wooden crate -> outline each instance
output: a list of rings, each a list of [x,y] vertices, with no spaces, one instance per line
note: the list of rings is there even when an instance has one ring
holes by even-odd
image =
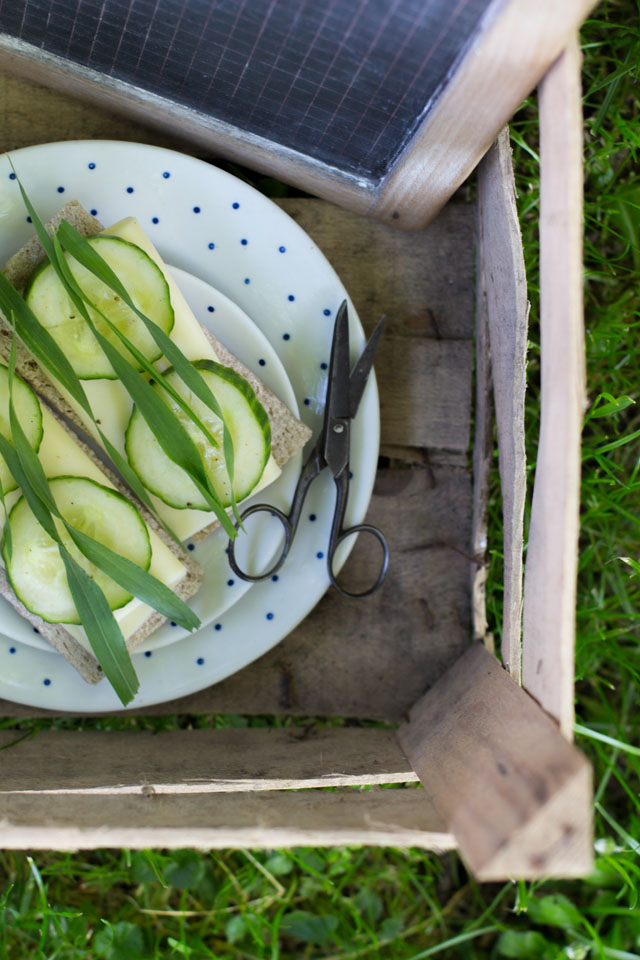
[[[542,419],[523,600],[522,527],[525,486],[523,419],[527,331],[527,298],[507,134],[503,133],[479,166],[476,196],[464,189],[421,233],[403,234],[315,199],[286,199],[281,206],[305,228],[337,268],[369,331],[383,311],[390,318],[376,367],[381,391],[382,457],[369,516],[389,537],[393,565],[383,590],[367,601],[347,601],[330,592],[292,634],[259,661],[215,687],[143,713],[285,714],[315,719],[302,727],[164,732],[48,731],[21,740],[0,753],[0,842],[4,848],[187,847],[273,847],[306,844],[386,844],[442,851],[457,848],[478,879],[584,874],[591,864],[590,769],[572,743],[573,628],[578,510],[579,431],[583,396],[580,297],[581,164],[578,48],[573,44],[552,67],[541,85],[542,191]],[[97,136],[185,147],[172,139],[7,74],[0,74],[4,108],[1,150],[49,140]],[[494,396],[505,524],[504,670],[491,652],[484,617],[488,473],[495,439],[490,396]],[[335,716],[388,721],[388,727],[332,726],[321,721]],[[5,701],[0,707],[7,717],[43,714]],[[19,738],[8,730],[0,738],[2,748]],[[378,789],[389,783],[408,785],[405,789]]]

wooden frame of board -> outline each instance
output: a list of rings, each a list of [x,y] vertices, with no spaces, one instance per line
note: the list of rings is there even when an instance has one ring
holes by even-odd
[[[85,98],[109,110],[120,111],[144,123],[176,133],[209,151],[259,170],[354,211],[411,230],[424,228],[475,168],[502,127],[520,106],[594,5],[594,0],[506,0],[492,13],[437,96],[403,152],[378,180],[358,177],[232,125],[207,116],[138,87],[72,63],[7,35],[0,34],[0,66],[36,81]]]
[[[572,744],[573,644],[580,459],[579,438],[583,396],[581,290],[581,159],[580,56],[575,39],[547,73],[540,87],[541,151],[542,417],[523,600],[522,531],[525,475],[523,428],[527,311],[526,288],[507,132],[503,132],[480,165],[478,180],[474,481],[468,592],[477,642],[456,649],[424,695],[417,697],[400,728],[326,728],[317,723],[283,729],[182,730],[160,733],[49,730],[30,737],[8,730],[0,734],[0,843],[4,848],[187,847],[199,848],[355,844],[417,846],[438,852],[457,848],[478,879],[582,875],[589,870],[592,856],[590,767]],[[423,425],[425,411],[438,406],[436,393],[409,416],[393,417],[404,400],[381,375],[384,453],[405,467],[378,499],[389,523],[396,523],[409,493],[408,473],[438,480],[442,466],[434,453],[425,460]],[[488,648],[483,599],[488,474],[493,442],[492,396],[495,404],[505,527],[505,605],[502,668]],[[356,269],[345,260],[352,230],[354,263],[375,239],[386,259],[394,258],[404,297],[412,279],[401,270],[418,271],[405,235],[318,202],[299,200],[288,209],[300,219],[311,203],[310,223],[325,224],[327,244],[336,243],[345,269]],[[451,380],[466,361],[455,335],[448,342],[436,325],[427,339]],[[406,626],[400,606],[386,600],[384,632],[393,637]],[[204,701],[212,713],[226,702],[213,699],[170,705],[174,712],[194,713]],[[425,397],[425,367],[412,372],[411,395]],[[67,101],[67,123],[82,123],[84,108]],[[307,691],[297,704],[298,714],[319,709]],[[4,715],[31,715],[39,712],[3,702]],[[428,601],[416,597],[425,629],[430,629]],[[419,317],[413,312],[402,320],[411,335],[417,332]],[[464,446],[450,469],[460,477],[465,469]],[[398,565],[415,564],[413,547],[395,558]],[[467,306],[473,296],[470,270],[461,293]],[[459,210],[444,218],[445,231],[454,231]],[[333,628],[341,631],[346,609],[340,606]],[[405,784],[406,789],[376,790],[377,784]],[[353,293],[365,299],[373,281],[368,267],[368,287]],[[422,357],[420,340],[412,339],[411,351]],[[429,229],[440,244],[439,219]],[[38,97],[36,88],[25,86],[23,96]],[[374,643],[375,620],[366,626]],[[279,660],[279,681],[288,674]]]

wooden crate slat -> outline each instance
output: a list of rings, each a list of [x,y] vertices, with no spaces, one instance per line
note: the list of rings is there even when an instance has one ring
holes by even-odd
[[[472,341],[444,341],[432,339],[414,339],[389,335],[383,338],[376,370],[380,386],[381,442],[420,447],[435,447],[464,452],[469,446],[471,391],[471,378],[465,374],[472,369],[473,349]]]
[[[423,790],[417,789],[274,792],[205,795],[87,796],[17,794],[0,796],[0,843],[4,849],[45,849],[68,850],[102,848],[276,848],[307,845],[372,845],[415,846],[438,852],[454,849],[455,841]]]
[[[467,451],[469,444],[474,297],[473,292],[475,228],[474,205],[460,201],[452,204],[421,234],[403,234],[391,228],[313,200],[285,199],[278,203],[306,230],[339,273],[369,333],[383,311],[388,319],[375,366],[381,397],[381,445],[436,448],[452,451]]]
[[[366,331],[371,332],[383,308],[387,315],[386,329],[395,335],[471,341],[474,334],[474,292],[476,225],[476,208],[462,192],[448,204],[428,227],[418,233],[405,233],[312,198],[283,198],[276,201],[311,237],[339,275],[357,308]]]
[[[98,110],[91,104],[78,100],[59,89],[55,90],[48,86],[46,73],[40,77],[40,83],[34,82],[34,76],[19,76],[3,68],[0,72],[0,102],[11,105],[11,109],[4,112],[0,133],[0,153],[26,146],[58,140],[85,139],[110,139],[149,143],[188,153],[194,153],[193,145],[180,136],[176,127],[172,133],[157,131],[139,120],[127,118],[102,107]]]
[[[462,855],[478,879],[489,880],[500,878],[584,875],[592,866],[591,773],[587,761],[561,734],[553,721],[480,644],[475,644],[411,711],[410,721],[399,730],[401,743],[434,803],[456,837]]]
[[[502,627],[502,660],[518,683],[521,677],[521,637],[524,511],[526,488],[526,467],[524,433],[524,410],[526,383],[527,331],[528,310],[526,277],[520,230],[515,201],[515,190],[508,130],[504,129],[478,169],[478,191],[480,268],[482,275],[484,308],[487,313],[490,358],[498,441],[503,520],[504,590],[504,607]]]
[[[491,474],[494,452],[494,429],[487,293],[487,278],[484,271],[480,224],[478,223],[479,236],[476,257],[475,361],[475,386],[474,433],[472,467],[473,483],[472,508],[472,551],[474,562],[471,573],[471,585],[473,639],[493,647],[493,640],[488,634],[485,587],[489,569],[487,550],[488,528],[488,509]],[[480,204],[477,211],[480,220]]]
[[[236,729],[151,732],[141,731],[39,731],[36,736],[20,739],[22,734],[9,731],[0,732],[0,797],[13,793],[108,795],[163,793],[177,794],[261,790],[277,790],[412,782],[418,779],[403,753],[393,730],[371,728],[303,729]]]
[[[580,436],[585,405],[585,383],[582,284],[582,128],[580,51],[577,37],[548,73],[540,89],[541,188],[540,253],[541,297],[541,423],[525,573],[523,685],[559,723],[566,737],[573,736],[575,617],[581,462]]]

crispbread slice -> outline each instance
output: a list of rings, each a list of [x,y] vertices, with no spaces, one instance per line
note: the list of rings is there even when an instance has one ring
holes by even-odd
[[[17,290],[22,291],[37,266],[45,260],[45,253],[38,237],[35,233],[5,264],[2,271]],[[66,220],[84,236],[90,236],[101,231],[103,228],[99,221],[89,214],[79,202],[74,200],[69,202],[54,215],[46,225],[47,229],[50,233],[57,228],[62,220]]]
[[[26,609],[14,592],[9,582],[4,567],[0,566],[0,594],[59,652],[68,660],[88,683],[95,684],[105,677],[103,671],[94,655],[88,650],[60,624],[51,624]],[[134,504],[146,523],[173,552],[185,566],[185,573],[181,581],[173,587],[173,592],[181,599],[186,601],[197,592],[202,580],[203,572],[200,566],[186,550],[180,549],[158,521],[129,491],[90,446],[73,433],[73,440],[121,493]],[[127,638],[126,643],[130,653],[167,619],[161,614],[154,610],[139,628]],[[54,410],[49,411],[65,427],[64,419]]]

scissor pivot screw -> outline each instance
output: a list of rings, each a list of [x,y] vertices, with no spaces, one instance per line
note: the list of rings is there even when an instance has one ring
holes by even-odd
[[[345,428],[343,423],[336,423],[333,425],[333,429],[334,433],[339,434],[343,433]]]

